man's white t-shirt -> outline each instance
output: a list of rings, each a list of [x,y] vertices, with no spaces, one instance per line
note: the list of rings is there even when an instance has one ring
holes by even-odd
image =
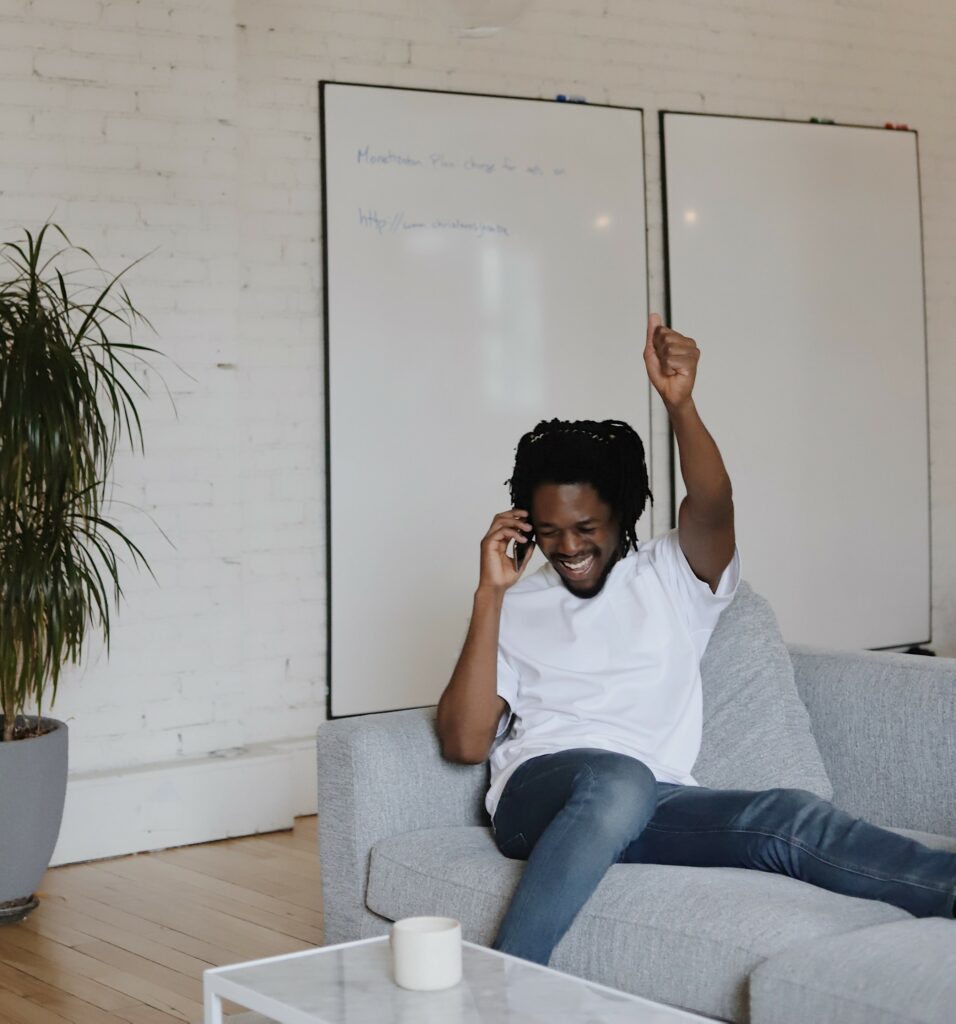
[[[739,555],[736,550],[715,591],[695,576],[680,547],[676,529],[642,544],[613,567],[600,594],[586,600],[570,593],[549,563],[517,582],[505,594],[499,631],[497,691],[510,705],[498,729],[501,737],[513,715],[513,727],[495,746],[490,757],[491,783],[485,802],[491,816],[512,773],[529,758],[572,748],[592,747],[629,755],[645,763],[659,781],[697,785],[690,772],[699,752],[702,728],[701,658],[722,610],[732,601],[739,579]]]

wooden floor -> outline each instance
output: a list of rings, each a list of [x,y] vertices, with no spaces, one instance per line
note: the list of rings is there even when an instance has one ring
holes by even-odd
[[[51,869],[41,883],[40,906],[19,924],[0,926],[0,1023],[5,1024],[173,1024],[202,1022],[202,972],[208,968],[322,945],[322,918],[315,817],[298,818],[294,830]]]

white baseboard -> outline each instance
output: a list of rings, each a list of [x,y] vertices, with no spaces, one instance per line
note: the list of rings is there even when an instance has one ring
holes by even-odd
[[[69,777],[62,825],[51,866],[291,828],[296,816],[316,813],[317,787],[314,736],[246,746],[226,755],[137,767],[119,771],[76,774]]]

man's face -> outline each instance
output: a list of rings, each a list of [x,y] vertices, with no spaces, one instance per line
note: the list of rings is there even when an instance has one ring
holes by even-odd
[[[539,484],[533,494],[530,512],[538,547],[559,574],[566,588],[577,596],[584,598],[596,596],[603,587],[607,577],[620,555],[621,547],[620,526],[610,506],[603,502],[591,484]]]

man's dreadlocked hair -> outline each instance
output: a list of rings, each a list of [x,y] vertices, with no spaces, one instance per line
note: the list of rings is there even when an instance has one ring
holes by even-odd
[[[517,446],[513,475],[508,482],[513,507],[530,510],[533,491],[541,483],[588,483],[594,487],[602,501],[612,508],[622,527],[624,553],[637,549],[636,524],[648,501],[653,499],[649,486],[643,443],[638,435],[628,424],[618,421],[565,421],[555,419],[539,422],[533,430],[522,437]]]

